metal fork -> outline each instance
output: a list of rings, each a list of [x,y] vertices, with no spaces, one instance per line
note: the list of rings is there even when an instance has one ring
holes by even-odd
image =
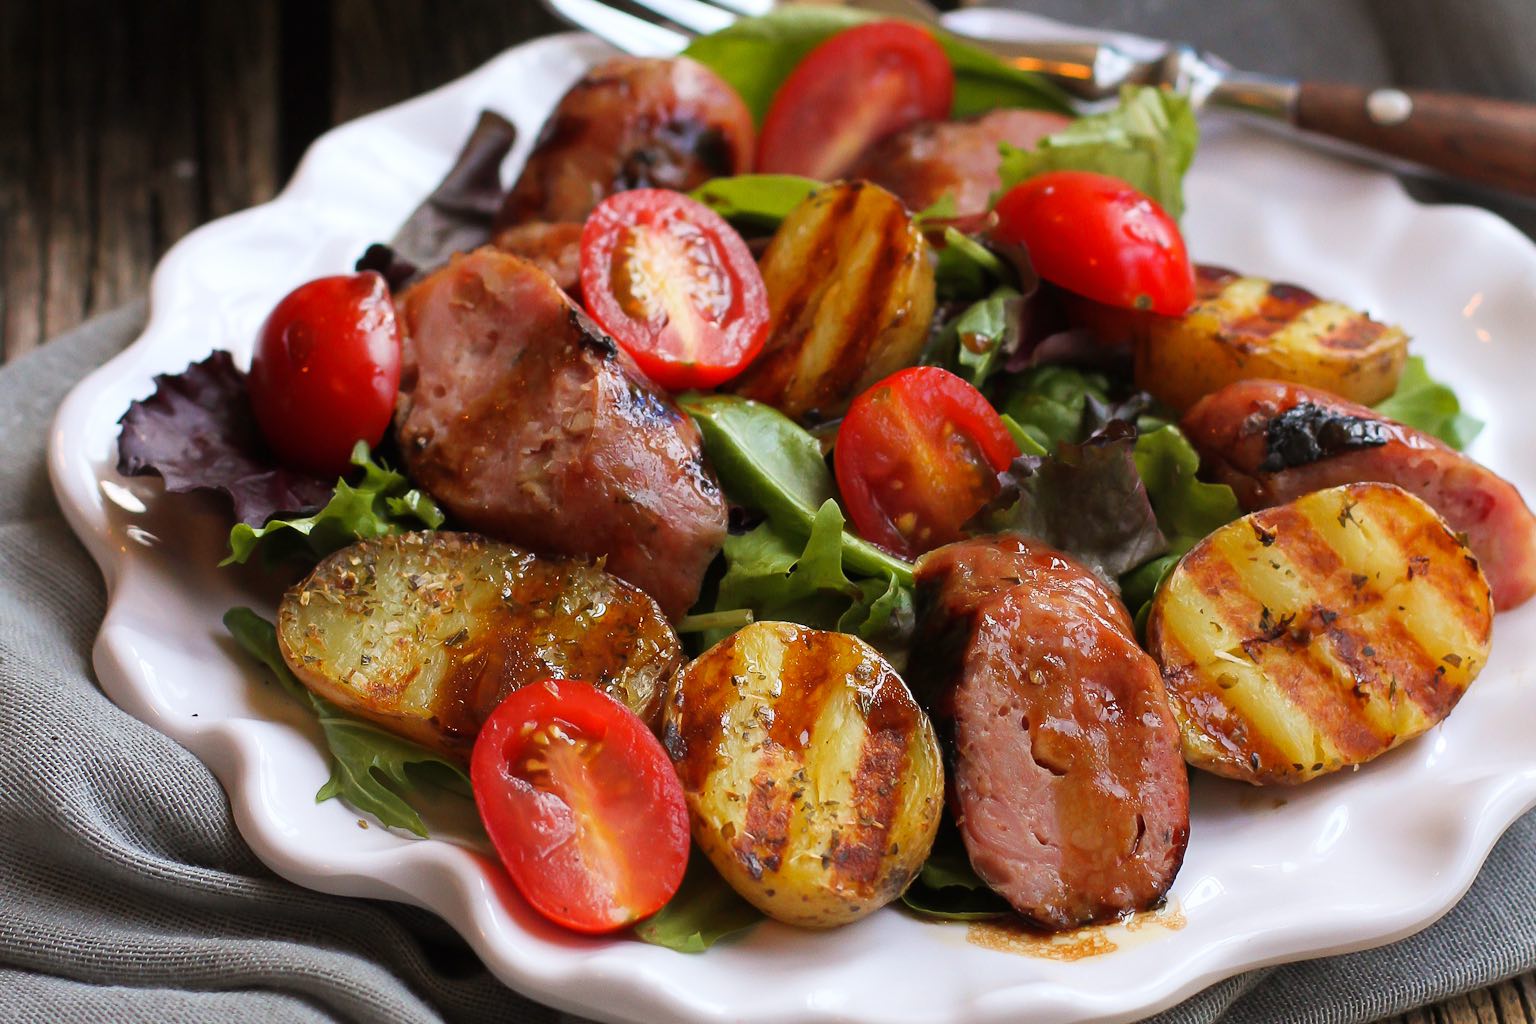
[[[1207,106],[1253,115],[1346,143],[1357,156],[1401,170],[1403,162],[1452,178],[1536,198],[1536,105],[1462,95],[1298,81],[1238,71],[1218,58],[1186,44],[1150,43],[1146,54],[1100,42],[1004,41],[950,33],[989,50],[1015,68],[1043,75],[1076,100],[1089,104],[1112,97],[1126,84],[1156,85],[1186,95],[1197,110]],[[628,52],[653,56],[676,55],[693,36],[723,30],[742,16],[761,15],[782,4],[775,0],[630,0],[637,7],[653,12],[654,20],[635,16],[596,0],[542,0],[554,14]],[[924,0],[811,0],[937,25],[940,13]],[[983,6],[987,0],[960,0],[962,7]]]

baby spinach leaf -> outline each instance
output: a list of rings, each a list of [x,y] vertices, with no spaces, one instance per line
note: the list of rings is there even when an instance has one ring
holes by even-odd
[[[954,372],[979,389],[983,387],[991,375],[1022,342],[1023,330],[1024,296],[1013,288],[1004,286],[996,289],[984,299],[973,304],[944,326],[937,347],[938,363]]]
[[[1057,133],[1045,138],[1033,150],[1022,150],[1004,144],[1001,177],[1003,191],[1040,173],[1058,170],[1092,171],[1120,178],[1158,202],[1169,215],[1178,220],[1184,209],[1182,182],[1198,148],[1199,128],[1189,101],[1173,92],[1153,87],[1129,85],[1123,88],[1118,108],[1081,118]]]
[[[834,6],[790,5],[760,17],[744,18],[722,31],[695,39],[683,53],[711,68],[736,89],[760,123],[780,85],[810,51],[836,33],[858,24],[881,19],[879,14]],[[991,54],[934,27],[933,34],[948,55],[956,76],[952,117],[968,117],[1002,107],[1042,109],[1071,113],[1070,105],[1058,89],[1038,76],[1013,68]]]
[[[702,432],[705,451],[728,496],[738,504],[763,512],[782,534],[802,539],[810,536],[814,520],[827,501],[835,499],[835,483],[816,438],[772,407],[731,395],[694,393],[681,396],[678,404],[696,420]],[[912,565],[844,530],[841,542],[841,561],[851,571],[882,578],[893,575],[904,584],[911,584]]]
[[[404,829],[424,838],[428,833],[420,816],[405,797],[414,793],[414,780],[425,780],[467,797],[471,787],[462,767],[437,753],[389,733],[372,724],[351,717],[330,702],[309,691],[294,676],[282,658],[274,625],[248,608],[237,607],[224,614],[224,624],[242,650],[265,666],[292,696],[307,703],[316,714],[332,759],[332,775],[316,794],[317,803],[336,797],[359,811],[370,814],[387,827]]]
[[[443,513],[427,494],[411,487],[405,476],[373,460],[366,442],[358,442],[350,459],[364,474],[355,485],[338,479],[330,500],[314,515],[290,519],[273,519],[260,526],[237,522],[230,532],[230,553],[220,565],[245,562],[260,547],[270,561],[289,555],[322,556],[358,540],[423,528],[437,529],[444,521]]]
[[[657,913],[633,926],[636,936],[646,942],[685,953],[701,953],[722,939],[750,928],[763,919],[763,915],[729,886],[702,854],[694,850],[679,890]]]
[[[1074,442],[1084,436],[1083,426],[1089,400],[1108,403],[1109,380],[1106,376],[1060,365],[1046,365],[1026,371],[1012,384],[999,403],[1001,408],[1035,443],[1050,452],[1063,442]]]
[[[1387,417],[1435,436],[1457,450],[1462,450],[1474,440],[1484,426],[1483,421],[1462,412],[1458,397],[1450,387],[1433,379],[1428,373],[1423,357],[1413,356],[1408,359],[1394,394],[1376,406],[1374,410]]]

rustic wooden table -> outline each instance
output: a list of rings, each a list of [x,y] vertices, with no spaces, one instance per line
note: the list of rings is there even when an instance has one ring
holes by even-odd
[[[278,191],[311,139],[330,126],[442,84],[522,40],[562,28],[532,0],[456,0],[448,10],[426,2],[353,0],[216,3],[178,0],[105,6],[57,0],[50,3],[0,2],[0,358],[1,362],[17,358],[70,327],[143,294],[155,262],[174,241],[205,221],[263,202]],[[1535,973],[1394,1019],[1393,1024],[1536,1024]]]

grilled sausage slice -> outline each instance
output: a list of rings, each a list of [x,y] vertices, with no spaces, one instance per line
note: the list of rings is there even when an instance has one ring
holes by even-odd
[[[580,243],[583,224],[570,222],[558,223],[530,222],[509,227],[497,233],[491,242],[496,248],[528,260],[552,277],[558,286],[570,296],[577,297],[580,289]]]
[[[545,553],[606,558],[607,569],[651,594],[670,617],[683,614],[696,598],[704,572],[726,533],[726,504],[715,480],[703,463],[699,430],[561,291],[549,276],[525,260],[488,248],[455,258],[408,290],[399,301],[405,333],[397,434],[407,469],[462,525]]]
[[[636,588],[584,562],[545,558],[471,534],[444,531],[372,538],[334,552],[283,597],[276,629],[284,659],[297,677],[315,693],[385,729],[461,759],[467,759],[481,726],[500,701],[517,688],[552,677],[586,679],[623,703],[654,728],[659,724],[664,689],[684,662],[679,642],[654,601]]]
[[[915,648],[937,653],[912,670],[939,676],[939,710],[952,734],[952,799],[965,847],[977,874],[1031,920],[1052,930],[1070,928],[1151,906],[1168,890],[1181,864],[1188,834],[1188,782],[1177,729],[1156,664],[1135,643],[1126,611],[1087,570],[1053,549],[1019,538],[985,538],[943,547],[921,559],[917,572],[924,635]]]
[[[625,57],[612,59],[592,69],[565,94],[550,117],[517,182],[506,197],[496,220],[496,230],[532,221],[581,223],[599,201],[617,192],[646,186],[687,191],[713,178],[741,173],[752,165],[755,130],[751,113],[730,85],[705,66],[687,58],[655,59]]]
[[[1396,484],[1425,501],[1463,534],[1491,584],[1496,609],[1514,609],[1536,594],[1536,519],[1513,484],[1431,436],[1322,390],[1265,379],[1234,383],[1200,401],[1185,415],[1181,426],[1202,456],[1202,465],[1216,479],[1231,486],[1246,509],[1260,509],[1286,503],[1311,492],[1338,485],[1370,481]]]
[[[1057,113],[1003,108],[964,122],[924,122],[877,142],[860,159],[849,177],[870,180],[897,195],[911,211],[923,211],[947,195],[953,195],[958,218],[987,212],[991,197],[1000,187],[1000,143],[1026,149],[1033,148],[1041,139],[1066,127],[1072,120]]]

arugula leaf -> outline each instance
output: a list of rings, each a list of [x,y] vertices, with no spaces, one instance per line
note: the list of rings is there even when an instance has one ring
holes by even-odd
[[[778,529],[799,538],[810,537],[812,526],[824,504],[835,497],[835,484],[817,439],[774,408],[733,395],[692,393],[679,396],[678,405],[691,415],[701,428],[706,454],[728,496],[738,504],[764,512]],[[852,571],[882,578],[893,575],[904,584],[912,583],[912,565],[844,530],[841,546],[842,562]]]
[[[689,195],[738,226],[761,231],[766,234],[776,229],[792,210],[824,186],[821,182],[800,176],[775,174],[746,174],[730,177],[713,179],[693,190]]]
[[[418,813],[400,793],[413,791],[413,775],[467,797],[471,785],[461,766],[428,749],[400,738],[366,722],[350,717],[333,704],[311,692],[296,679],[283,660],[273,624],[246,607],[237,607],[224,614],[224,624],[242,650],[267,667],[289,694],[308,703],[317,716],[332,759],[332,775],[316,794],[316,803],[338,797],[357,810],[372,815],[384,826],[404,829],[424,838],[428,832]]]
[[[1170,543],[1167,554],[1143,564],[1120,578],[1122,595],[1128,608],[1134,610],[1139,623],[1164,577],[1190,548],[1221,526],[1241,516],[1242,510],[1231,487],[1198,480],[1199,456],[1177,426],[1167,425],[1142,433],[1137,439],[1133,454],[1135,464],[1157,516],[1158,524]]]
[[[1079,119],[1061,131],[1044,139],[1032,150],[1023,150],[1004,144],[1000,175],[1003,192],[1027,178],[1049,171],[1069,169],[1098,172],[1120,178],[1158,202],[1173,219],[1181,218],[1184,209],[1182,180],[1193,160],[1200,131],[1189,101],[1172,92],[1149,86],[1124,86],[1117,109]]]
[[[779,8],[762,17],[743,18],[720,32],[698,38],[684,50],[684,54],[708,66],[736,89],[760,123],[781,83],[810,51],[840,30],[883,18],[879,14],[829,6],[796,5]],[[952,117],[968,117],[1002,107],[1042,109],[1071,113],[1073,109],[1059,89],[1037,76],[1011,67],[987,51],[961,42],[944,31],[928,26],[949,57],[956,74]]]
[[[696,850],[691,857],[681,887],[658,912],[633,927],[636,936],[646,942],[684,953],[701,953],[721,939],[748,929],[763,919],[762,913],[736,893],[720,876],[706,858]]]
[[[1375,407],[1376,411],[1389,418],[1434,435],[1455,449],[1462,450],[1474,440],[1484,426],[1483,421],[1462,412],[1456,393],[1448,386],[1435,380],[1429,375],[1423,357],[1412,356],[1407,361],[1395,393]]]
[[[354,449],[350,461],[363,470],[363,478],[355,486],[340,478],[328,503],[312,516],[287,520],[273,519],[258,527],[239,522],[232,528],[229,541],[230,552],[220,565],[246,562],[259,546],[271,561],[292,554],[322,556],[359,540],[426,527],[434,530],[444,522],[444,515],[429,495],[410,487],[406,477],[373,460],[366,442],[359,442]]]

